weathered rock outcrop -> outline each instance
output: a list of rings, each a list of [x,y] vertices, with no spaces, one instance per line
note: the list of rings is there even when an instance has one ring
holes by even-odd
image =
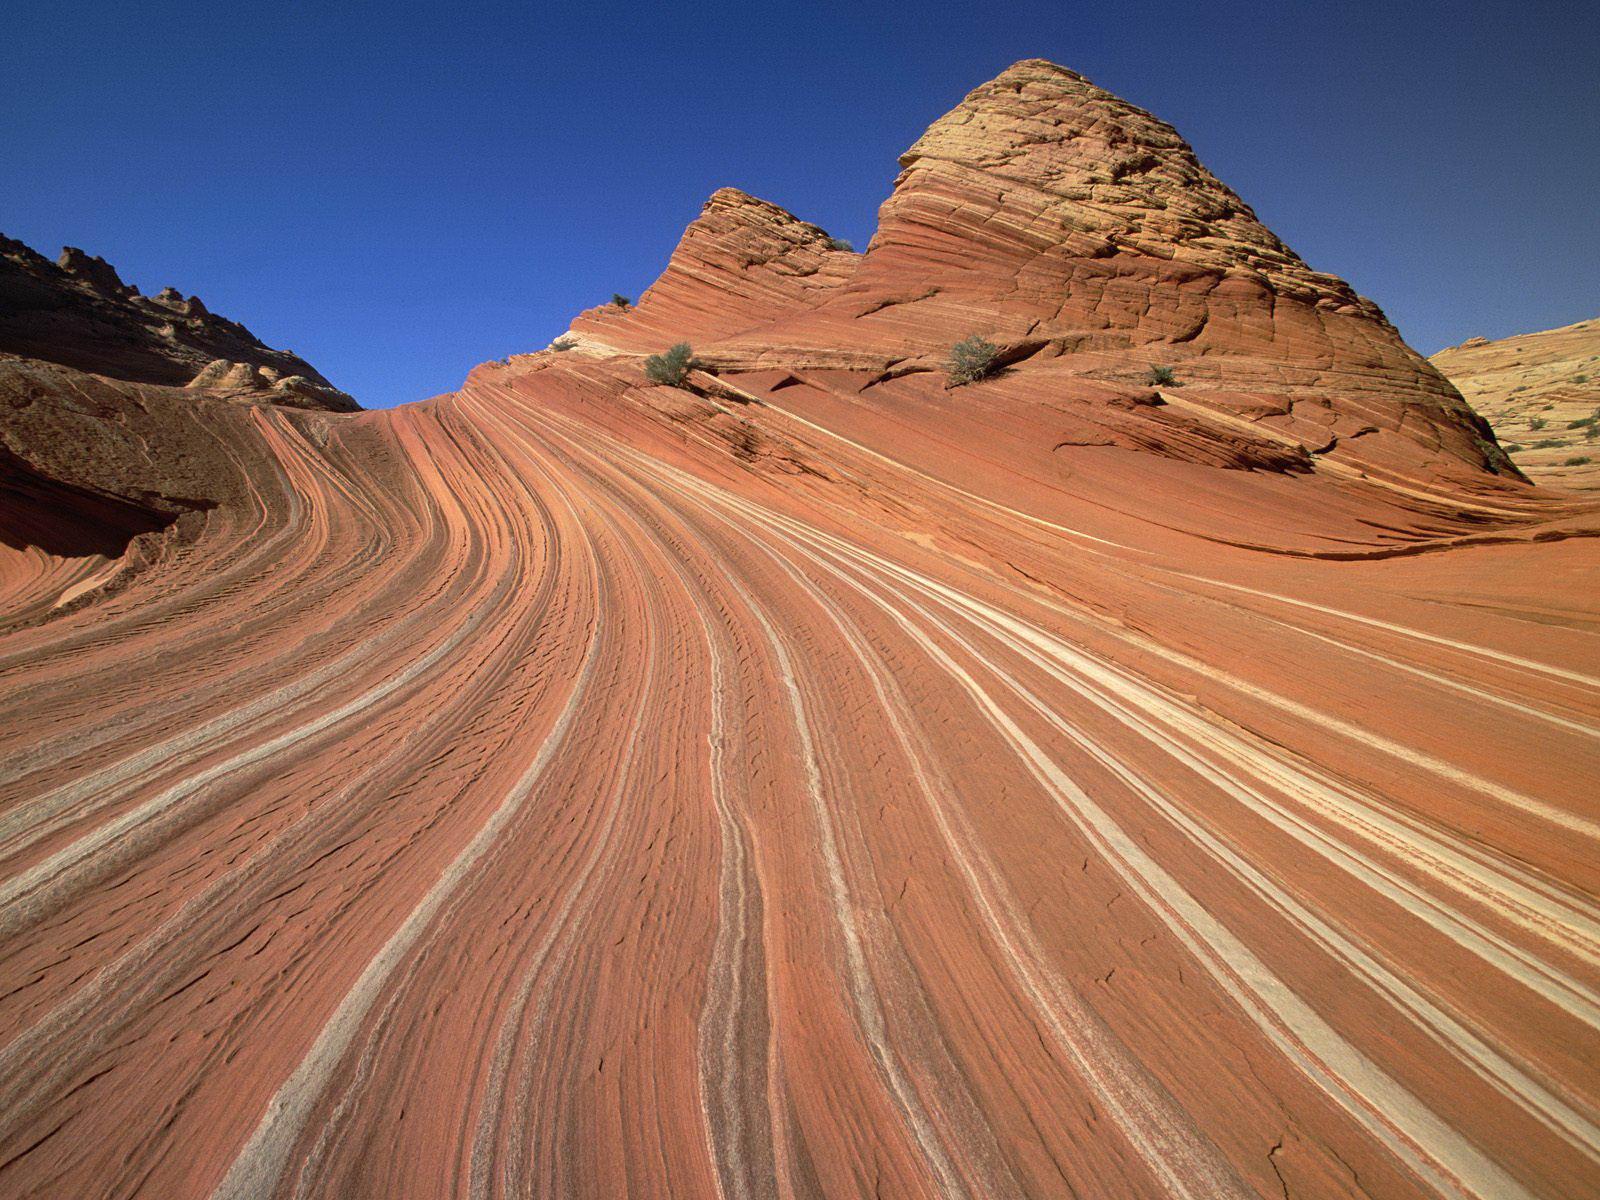
[[[1432,355],[1430,360],[1458,388],[1473,407],[1487,419],[1519,468],[1538,483],[1590,492],[1600,491],[1600,317],[1559,328],[1492,341],[1479,337]]]
[[[334,411],[356,411],[356,403],[295,354],[267,347],[241,324],[211,313],[197,297],[186,298],[170,287],[149,298],[122,281],[110,263],[69,246],[54,264],[19,241],[0,236],[0,352],[59,364],[129,382],[179,386],[195,384],[240,398]],[[246,373],[227,373],[232,366],[246,367]]]
[[[863,381],[936,370],[954,340],[977,331],[999,344],[1013,369],[983,389],[984,403],[1056,404],[1115,443],[1204,462],[1265,465],[1269,460],[1377,475],[1408,487],[1442,477],[1469,487],[1485,472],[1519,477],[1485,425],[1444,378],[1405,344],[1378,308],[1335,276],[1311,270],[1206,169],[1172,127],[1062,67],[1029,60],[974,91],[905,153],[893,194],[881,209],[879,230],[846,284],[808,293],[815,307],[706,347],[708,357],[732,366],[839,368],[864,371]],[[1180,406],[1141,403],[1150,370],[1169,367],[1183,387]],[[680,336],[723,338],[724,330],[694,328],[695,302],[679,300]],[[926,392],[927,384],[901,378],[888,391],[908,399]],[[1106,384],[1121,389],[1119,401],[1108,406]]]

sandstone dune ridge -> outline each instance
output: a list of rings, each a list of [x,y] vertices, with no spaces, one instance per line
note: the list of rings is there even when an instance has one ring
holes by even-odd
[[[1466,399],[1492,424],[1521,470],[1539,483],[1592,493],[1600,491],[1600,317],[1563,327],[1491,341],[1478,336],[1429,358],[1462,392]]]
[[[734,189],[715,194],[636,309],[591,309],[554,348],[478,367],[458,392],[386,412],[333,412],[23,356],[0,362],[5,507],[0,527],[0,1195],[181,1197],[1579,1197],[1600,1195],[1600,856],[1596,505],[1525,481],[1457,391],[1342,281],[1307,268],[1159,121],[1060,67],[1030,60],[977,89],[912,147],[865,253]],[[950,389],[940,365],[954,340],[975,332],[1002,349],[996,376]],[[648,385],[641,357],[689,340],[699,363],[680,389]]]

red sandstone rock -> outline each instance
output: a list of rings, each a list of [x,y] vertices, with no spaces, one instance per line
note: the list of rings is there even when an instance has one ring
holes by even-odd
[[[819,299],[851,276],[858,256],[838,247],[823,229],[800,220],[779,207],[732,188],[722,188],[711,196],[698,218],[688,226],[664,273],[634,306],[624,309],[614,304],[589,309],[573,323],[572,332],[580,346],[655,353],[688,334],[705,342],[763,327],[780,317],[815,306]]]
[[[1185,418],[1220,445],[1201,460],[1233,459],[1239,430],[1258,425],[1264,438],[1322,457],[1331,471],[1372,473],[1415,488],[1442,476],[1475,488],[1483,469],[1518,478],[1486,425],[1435,370],[1405,344],[1379,310],[1334,276],[1313,271],[1266,229],[1243,202],[1203,167],[1172,127],[1056,65],[1030,60],[1009,69],[940,120],[901,158],[903,170],[880,216],[880,228],[847,286],[816,294],[816,308],[703,350],[728,365],[839,367],[903,374],[937,369],[953,342],[974,331],[999,343],[1016,368],[982,390],[1006,402],[1066,404],[1075,410],[1086,379],[1141,389],[1152,366],[1168,366],[1184,386]],[[1123,442],[1187,458],[1196,452],[1150,421],[1167,415],[1147,407],[1126,424]],[[927,390],[903,379],[894,386],[909,397]],[[689,307],[677,335],[695,336]]]
[[[52,364],[0,359],[0,438],[27,467],[0,518],[0,1189],[17,1196],[283,1197],[1593,1197],[1600,1193],[1600,811],[1600,510],[1508,475],[1451,389],[1345,286],[1298,263],[1162,124],[1056,67],[1020,63],[919,140],[866,256],[829,250],[820,231],[743,195],[719,192],[634,313],[585,313],[573,349],[480,366],[458,393],[390,411],[346,414],[231,402],[215,388],[256,386],[248,359],[187,388],[106,379]],[[1002,347],[999,376],[950,390],[937,366],[954,339],[977,330]],[[705,363],[680,389],[647,385],[641,357],[686,339]],[[1182,387],[1148,385],[1151,365],[1171,365]]]

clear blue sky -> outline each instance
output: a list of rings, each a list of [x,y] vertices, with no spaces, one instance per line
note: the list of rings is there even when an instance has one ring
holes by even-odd
[[[12,0],[0,36],[0,230],[53,256],[63,242],[103,255],[146,292],[171,284],[304,357],[369,406],[389,405],[451,389],[477,361],[544,346],[581,307],[646,288],[711,190],[736,184],[864,246],[904,148],[969,89],[1022,57],[1053,58],[1174,123],[1211,167],[1316,268],[1340,273],[1381,304],[1418,349],[1567,323],[1600,314],[1600,6],[1580,3],[1236,2],[697,4],[130,3]]]

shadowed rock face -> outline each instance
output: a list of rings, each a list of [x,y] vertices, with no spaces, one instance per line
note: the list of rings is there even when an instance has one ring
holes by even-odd
[[[185,298],[171,287],[150,298],[123,283],[110,263],[68,246],[55,264],[16,240],[0,237],[0,352],[59,364],[125,381],[176,386],[193,385],[240,397],[335,411],[355,411],[357,404],[296,355],[266,347],[242,325],[210,313],[196,296]]]
[[[1495,429],[1521,470],[1543,485],[1600,493],[1600,317],[1563,327],[1492,341],[1479,337],[1433,355],[1430,361],[1453,382]]]
[[[821,230],[740,192],[718,192],[635,310],[583,313],[568,347],[477,367],[459,392],[387,412],[319,413],[16,359],[0,362],[0,465],[23,504],[0,522],[0,1186],[5,1195],[197,1197],[1097,1197],[1593,1197],[1600,1193],[1600,813],[1600,511],[1509,474],[1460,398],[1365,301],[1296,260],[1159,122],[1057,67],[1029,61],[982,88],[915,145],[866,254],[834,250]],[[997,375],[952,389],[939,365],[954,340],[976,330],[1001,347]],[[679,389],[648,385],[642,357],[687,339],[702,363]]]
[[[359,411],[356,402],[295,355],[266,347],[242,325],[210,313],[200,301],[169,288],[148,299],[123,282],[109,263],[69,246],[53,264],[21,243],[0,236],[0,543],[22,562],[37,550],[48,558],[121,559],[132,565],[171,541],[156,535],[197,529],[199,514],[248,494],[250,486],[213,431],[217,406],[260,405],[340,413]]]

